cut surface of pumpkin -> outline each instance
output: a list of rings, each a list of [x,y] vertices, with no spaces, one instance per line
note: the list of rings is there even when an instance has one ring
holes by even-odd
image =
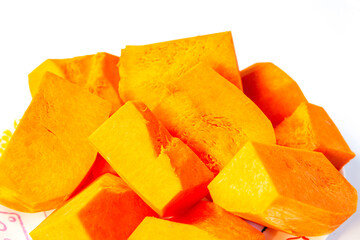
[[[118,92],[119,74],[117,64],[119,60],[119,57],[106,53],[100,51],[100,53],[72,58],[64,59],[48,59],[41,64],[29,74],[29,86],[32,96],[34,97],[38,91],[43,76],[46,72],[50,72],[68,80],[86,89],[90,92],[112,103],[112,107],[111,114],[115,112],[122,104],[122,101],[119,96]]]
[[[208,186],[214,202],[230,212],[257,223],[298,236],[319,236],[331,233],[353,214],[356,210],[357,200],[357,192],[351,185],[333,166],[322,153],[264,144],[249,142],[244,146],[232,160],[217,176]]]
[[[245,221],[238,217],[226,211],[212,202],[205,201],[201,201],[193,207],[188,211],[182,215],[170,220],[177,222],[191,225],[203,230],[221,239],[226,240],[240,239],[253,240],[265,240],[264,236],[261,232],[257,230]]]
[[[180,78],[174,82],[169,88],[168,96],[162,99],[162,102],[152,111],[169,131],[172,135],[179,138],[188,145],[215,174],[219,172],[232,158],[249,139],[260,142],[269,143],[276,143],[274,131],[270,122],[257,106],[242,92],[207,65],[200,63],[190,70]]]
[[[296,82],[288,75],[278,67],[272,63],[264,62],[266,63],[256,63],[241,71],[241,75],[243,84],[244,92],[265,114],[270,120],[275,127],[278,124],[286,117],[290,116],[301,103],[307,101],[304,95]]]
[[[108,118],[111,107],[110,103],[55,75],[47,72],[44,77],[38,93],[33,99],[16,129],[0,160],[0,203],[15,210],[27,212],[35,212],[49,210],[60,206],[69,197],[85,176],[94,162],[96,155],[96,150],[89,144],[87,137]]]
[[[323,108],[309,103],[302,103],[291,116],[287,118],[276,127],[275,130],[277,140],[277,144],[285,146],[321,152],[325,155],[334,166],[339,170],[352,159],[356,156],[350,149],[337,127]]]
[[[167,95],[168,85],[181,76],[187,71],[200,62],[204,62],[211,67],[221,75],[240,89],[242,88],[231,32],[219,33],[158,43],[141,46],[128,46],[122,50],[119,65],[121,80],[119,84],[119,92],[121,97],[124,101],[133,100],[138,100],[143,102],[152,110],[161,101],[162,97]]]
[[[135,229],[146,216],[156,216],[156,213],[141,200],[120,178],[110,174],[103,175],[85,189],[79,194],[53,213],[46,219],[34,230],[30,234],[33,240],[41,240],[45,239],[60,240],[68,239],[87,240],[99,240],[103,239],[110,240],[126,240]]]
[[[129,240],[150,240],[148,239],[157,240],[164,240],[168,239],[177,240],[182,240],[186,239],[193,240],[221,240],[221,239],[203,230],[191,225],[173,222],[168,220],[160,219],[152,217],[146,217],[129,237]]]
[[[207,185],[213,177],[213,175],[195,154],[182,141],[177,138],[172,137],[169,133],[146,106],[140,102],[129,101],[124,105],[110,118],[93,133],[89,138],[92,143],[115,170],[130,187],[161,216],[170,216],[185,210],[207,195]]]

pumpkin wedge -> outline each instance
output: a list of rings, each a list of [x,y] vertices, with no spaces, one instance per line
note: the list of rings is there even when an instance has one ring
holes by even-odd
[[[339,170],[352,159],[356,156],[350,149],[337,127],[323,108],[309,103],[302,103],[291,116],[287,118],[276,127],[275,130],[277,140],[277,144],[285,146],[321,152],[325,155],[334,166]]]
[[[244,92],[252,101],[254,101],[270,120],[274,126],[280,123],[284,118],[289,116],[293,113],[300,103],[307,102],[306,98],[297,84],[292,78],[274,64],[265,62],[266,63],[257,63],[241,71],[241,76],[243,84]]]
[[[183,211],[190,207],[202,198],[206,196],[208,192],[206,187],[213,177],[213,175],[193,152],[180,140],[171,136],[167,130],[159,122],[148,108],[143,103],[129,101],[124,105],[111,117],[92,134],[89,138],[92,143],[120,176],[141,198],[161,216],[171,216]]]
[[[143,102],[152,110],[161,100],[163,96],[166,96],[169,85],[191,68],[200,62],[206,63],[221,75],[240,89],[242,88],[231,32],[223,32],[214,34],[207,35],[164,42],[141,46],[128,46],[121,51],[121,56],[119,64],[119,70],[121,78],[119,85],[119,90],[120,96],[124,101],[133,100],[139,100]]]
[[[66,59],[48,59],[41,64],[29,74],[29,86],[32,96],[34,97],[38,91],[43,76],[46,72],[50,72],[68,80],[71,82],[83,87],[92,93],[112,103],[112,109],[111,114],[115,112],[122,104],[122,100],[120,98],[117,90],[119,81],[120,80],[117,65],[119,57],[107,53],[101,52],[100,53],[72,58]]]
[[[271,145],[249,142],[244,146],[232,160],[217,176],[208,186],[214,202],[228,211],[254,222],[298,236],[319,236],[331,233],[356,211],[357,199],[357,193],[355,189],[333,166],[322,153]]]
[[[126,240],[146,216],[154,216],[157,214],[149,207],[118,177],[109,174],[105,174],[99,178],[87,188],[60,208],[53,213],[46,219],[34,230],[30,234],[33,240],[41,240],[45,239],[58,240],[70,239],[85,240]]]
[[[264,236],[261,232],[257,230],[245,221],[238,217],[226,211],[212,202],[205,201],[201,201],[184,214],[171,220],[177,222],[191,225],[203,230],[221,239],[226,240],[240,239],[253,240],[265,240]]]
[[[232,158],[249,139],[260,142],[269,143],[276,143],[275,136],[271,123],[258,107],[241,91],[204,63],[200,63],[190,70],[180,78],[172,83],[168,88],[168,96],[162,99],[153,112],[169,131],[172,135],[179,138],[190,147],[215,174],[219,172]]]
[[[44,77],[38,93],[33,99],[21,120],[0,160],[0,204],[19,211],[30,212],[35,212],[53,209],[63,204],[87,174],[95,159],[97,152],[90,144],[87,139],[92,132],[108,118],[111,107],[110,103],[63,79],[48,72]]]
[[[168,220],[151,217],[146,217],[135,230],[128,239],[131,240],[164,240],[168,239],[175,240],[185,240],[183,239],[192,240],[221,240],[221,239],[203,230],[191,225],[173,222]]]

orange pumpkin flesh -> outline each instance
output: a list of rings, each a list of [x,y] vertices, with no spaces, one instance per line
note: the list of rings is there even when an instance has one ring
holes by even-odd
[[[176,240],[192,239],[201,240],[221,240],[213,235],[203,230],[191,225],[173,222],[168,220],[151,217],[146,217],[139,225],[131,235],[128,239],[131,240],[163,240],[167,239]]]
[[[205,201],[201,201],[184,214],[171,220],[173,221],[191,225],[203,230],[221,239],[226,240],[240,239],[253,240],[265,240],[264,235],[259,231],[254,228],[245,221],[238,217],[226,211],[212,202]]]
[[[128,46],[122,50],[119,65],[119,70],[121,78],[119,85],[119,90],[120,96],[124,101],[133,100],[138,100],[143,102],[152,110],[162,99],[162,97],[167,95],[167,86],[194,66],[200,62],[204,62],[211,67],[221,75],[240,89],[242,88],[231,32],[220,33],[207,35],[164,42],[141,46]]]
[[[331,233],[357,210],[357,192],[330,163],[340,170],[354,155],[323,108],[308,103],[297,83],[273,63],[257,63],[239,72],[231,32],[220,33],[141,46],[128,46],[122,50],[121,58],[105,53],[65,59],[48,59],[29,74],[29,86],[33,99],[11,141],[7,137],[0,151],[0,204],[23,212],[35,212],[59,208],[30,234],[34,240],[47,239],[180,239],[264,239],[263,235],[243,221],[239,216],[269,227],[296,235],[316,236]],[[169,221],[148,216],[172,217]],[[205,197],[215,202],[200,201]]]
[[[123,103],[119,96],[117,89],[120,78],[117,65],[119,57],[107,53],[101,52],[96,54],[83,56],[67,59],[48,59],[41,64],[29,74],[29,88],[33,97],[37,92],[43,76],[46,72],[51,72],[72,82],[86,89],[90,92],[112,103],[112,108],[110,115],[114,113]],[[110,173],[115,173],[107,162],[99,156],[95,162],[88,175],[73,194],[77,194],[81,190],[102,174],[109,172]]]
[[[133,102],[129,101],[91,135],[89,139],[102,155],[131,188],[161,216],[170,216],[180,212],[193,205],[207,194],[206,186],[214,176],[211,173],[195,154],[182,142],[178,138],[173,138],[145,105],[139,102]]]
[[[147,216],[154,216],[157,214],[143,202],[120,178],[110,174],[105,174],[99,178],[85,190],[69,201],[65,205],[54,212],[35,229],[30,234],[33,240],[51,239],[54,240],[72,239],[91,240],[103,239],[110,240],[118,240],[127,239],[140,222]]]
[[[15,210],[27,212],[35,212],[48,210],[61,206],[83,179],[94,162],[96,155],[96,151],[88,142],[87,137],[101,124],[108,118],[111,107],[109,103],[102,99],[65,80],[48,72],[44,77],[38,93],[34,98],[21,120],[0,160],[0,203]]]
[[[86,89],[90,92],[112,103],[112,107],[111,114],[115,112],[122,104],[122,100],[120,98],[117,90],[119,81],[120,80],[117,65],[119,57],[106,53],[101,52],[94,55],[89,55],[67,59],[48,59],[41,64],[29,74],[29,86],[32,96],[34,97],[38,91],[43,75],[47,72],[51,72],[76,84]]]
[[[338,227],[356,211],[357,199],[357,192],[351,185],[332,165],[323,154],[304,150],[295,149],[279,146],[248,142],[215,179],[208,186],[214,202],[228,211],[254,222],[298,236],[317,236],[329,234]]]
[[[153,110],[154,113],[169,131],[174,136],[179,138],[190,147],[215,174],[219,172],[232,158],[246,141],[250,139],[266,143],[275,143],[275,136],[274,131],[270,122],[257,106],[239,90],[207,65],[200,63],[186,73],[180,78],[168,86],[168,96],[163,98],[161,103]]]
[[[270,120],[274,126],[280,123],[284,118],[289,116],[293,113],[300,103],[307,101],[301,90],[295,81],[283,71],[272,63],[257,63],[241,71],[241,76],[243,84],[244,92],[265,114]]]
[[[356,155],[352,152],[334,123],[323,108],[309,103],[302,103],[291,116],[287,118],[276,127],[275,130],[277,140],[277,144],[286,146],[314,151],[322,152],[338,170],[339,170]]]

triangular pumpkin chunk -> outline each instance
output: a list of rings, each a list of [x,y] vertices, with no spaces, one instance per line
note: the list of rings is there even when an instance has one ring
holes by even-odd
[[[86,138],[108,118],[111,107],[110,103],[67,81],[51,73],[46,73],[42,82],[38,94],[34,96],[33,100],[22,118],[7,147],[0,160],[0,203],[13,209],[28,212],[35,212],[53,209],[63,204],[83,179],[94,162],[97,153]]]
[[[90,92],[112,103],[112,107],[111,114],[115,112],[123,103],[119,96],[117,89],[118,89],[119,79],[120,81],[117,65],[119,57],[103,52],[101,52],[96,54],[64,59],[49,59],[45,61],[32,71],[29,75],[29,86],[32,96],[34,97],[38,91],[43,77],[46,72],[50,72],[82,87],[86,89]]]
[[[285,146],[309,150],[313,151],[322,152],[337,169],[339,170],[351,160],[355,155],[350,149],[337,127],[323,108],[309,103],[302,103],[291,116],[287,118],[276,127],[275,130],[277,140],[277,144]]]
[[[46,219],[34,230],[30,234],[33,240],[41,240],[45,239],[60,240],[67,239],[98,240],[102,239],[111,240],[126,240],[135,229],[146,216],[156,216],[156,213],[149,207],[118,177],[109,174],[105,174],[97,179],[96,181],[60,208],[53,213]]]
[[[193,205],[208,194],[206,187],[213,177],[213,175],[200,160],[194,152],[179,139],[171,136],[168,132],[152,113],[147,106],[140,102],[128,101],[90,136],[90,140],[93,144],[119,175],[141,198],[161,216],[171,216],[180,213]]]
[[[357,202],[357,191],[333,166],[322,153],[280,146],[248,142],[236,155],[231,161],[214,179],[208,186],[213,201],[228,211],[244,218],[271,228],[299,236],[319,236],[331,233],[353,214],[356,210]]]

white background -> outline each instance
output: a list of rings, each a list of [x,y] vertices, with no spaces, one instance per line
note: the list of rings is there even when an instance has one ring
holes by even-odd
[[[117,55],[126,44],[144,44],[230,30],[232,31],[240,69],[259,61],[267,61],[274,62],[297,81],[309,101],[324,107],[337,125],[353,151],[360,156],[360,90],[359,86],[360,54],[360,0],[286,1],[185,1],[74,1],[10,1],[0,0],[0,127],[6,127],[16,118],[20,117],[31,100],[27,83],[27,74],[47,58],[66,58],[104,51]],[[358,212],[329,238],[332,239],[351,240],[360,239],[360,217]],[[360,166],[358,156],[346,168],[348,180],[360,191]]]

